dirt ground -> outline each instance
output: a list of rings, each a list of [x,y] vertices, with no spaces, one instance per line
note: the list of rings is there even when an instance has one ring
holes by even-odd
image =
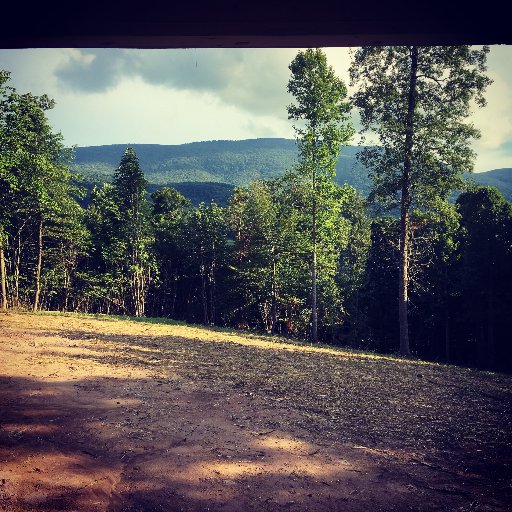
[[[192,327],[69,316],[8,313],[0,316],[0,510],[10,512],[33,511],[315,511],[512,511],[511,376],[285,343],[267,338]]]

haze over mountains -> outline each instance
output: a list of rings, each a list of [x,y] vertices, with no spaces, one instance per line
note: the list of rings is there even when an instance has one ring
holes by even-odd
[[[208,202],[214,200],[220,204],[225,204],[234,186],[247,185],[255,179],[267,179],[282,175],[297,162],[297,150],[295,141],[291,139],[273,138],[261,138],[236,141],[225,140],[191,143],[179,145],[130,144],[137,154],[141,167],[149,183],[149,190],[153,191],[163,186],[172,186],[196,204],[202,201]],[[72,166],[74,170],[83,174],[88,184],[110,182],[124,152],[128,145],[114,145],[81,147],[75,149],[75,159]],[[365,195],[369,192],[371,184],[364,167],[357,161],[356,156],[360,148],[356,146],[343,147],[337,166],[336,181],[341,184],[348,183]],[[508,200],[512,201],[512,168],[507,168],[472,174],[470,178],[479,184],[496,186]]]

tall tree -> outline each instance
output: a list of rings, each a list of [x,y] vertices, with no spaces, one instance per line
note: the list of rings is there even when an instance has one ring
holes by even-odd
[[[246,188],[236,188],[232,196],[227,211],[229,223],[234,237],[233,265],[235,272],[236,285],[240,293],[241,300],[236,310],[242,315],[240,320],[253,325],[256,315],[256,321],[268,334],[275,331],[277,322],[281,284],[279,269],[283,260],[284,246],[283,248],[284,230],[282,224],[282,213],[283,209],[276,193],[276,183],[267,181],[255,181]]]
[[[128,262],[127,269],[130,281],[130,310],[136,316],[144,316],[147,288],[153,266],[153,259],[149,249],[152,240],[151,227],[149,220],[150,210],[146,194],[147,182],[141,169],[135,151],[131,148],[127,148],[114,174],[113,189],[119,200],[120,211],[122,215],[120,225],[122,231],[121,238],[126,242],[127,258]]]
[[[214,325],[218,320],[217,302],[218,298],[218,275],[224,260],[226,248],[226,230],[225,211],[213,202],[207,205],[203,203],[189,212],[185,229],[186,240],[182,241],[187,246],[191,278],[199,277],[200,283],[198,289],[191,288],[188,293],[191,300],[195,294],[195,302],[201,302],[201,314],[196,316],[206,325]]]
[[[506,201],[498,190],[492,187],[476,187],[460,195],[456,202],[461,214],[460,249],[460,304],[458,310],[461,323],[470,334],[466,337],[476,340],[476,361],[479,367],[507,369],[512,362],[510,352],[510,324],[509,315],[512,304],[512,291],[510,285],[512,281],[512,204]]]
[[[349,103],[347,99],[347,90],[343,81],[336,76],[332,67],[328,65],[325,53],[320,49],[309,49],[299,52],[289,66],[291,76],[286,90],[294,96],[296,103],[288,106],[288,118],[296,122],[295,126],[300,162],[295,173],[307,188],[305,207],[309,214],[311,286],[311,340],[317,342],[318,336],[317,284],[318,228],[319,215],[326,208],[331,191],[335,170],[335,165],[339,155],[341,145],[348,143],[354,133],[349,118]]]
[[[447,199],[451,191],[463,187],[462,172],[472,171],[474,156],[470,142],[479,136],[478,130],[466,120],[474,103],[479,106],[485,106],[483,94],[487,85],[492,82],[484,74],[488,48],[474,49],[468,46],[384,46],[380,47],[363,47],[355,51],[350,69],[351,84],[359,87],[352,100],[359,109],[363,131],[377,133],[379,145],[363,149],[360,158],[369,170],[374,184],[371,197],[391,209],[400,208],[400,251],[398,304],[400,333],[400,354],[410,355],[408,315],[408,302],[411,218],[413,208],[432,208],[436,201]]]
[[[83,289],[78,274],[81,262],[87,257],[91,243],[91,237],[85,223],[85,211],[77,201],[77,197],[82,198],[82,190],[70,185],[69,193],[61,196],[59,208],[53,211],[47,222],[45,252],[46,265],[42,275],[43,287],[46,291],[44,307],[48,309],[60,309],[64,311],[75,309],[83,297]]]
[[[176,319],[178,288],[183,277],[186,257],[185,251],[186,245],[183,241],[183,236],[189,211],[191,207],[190,201],[173,188],[164,187],[151,194],[153,204],[151,220],[154,236],[153,250],[158,268],[158,279],[153,280],[151,307],[151,314],[159,316],[169,316]]]
[[[62,134],[53,132],[44,112],[54,107],[54,102],[45,95],[18,94],[14,88],[1,87],[0,116],[0,191],[2,202],[5,207],[0,224],[0,234],[2,239],[0,253],[4,253],[2,277],[5,282],[5,251],[4,246],[9,238],[14,241],[15,295],[17,299],[13,302],[18,305],[18,289],[20,266],[21,262],[22,236],[30,240],[29,249],[35,245],[34,259],[33,292],[32,307],[35,312],[39,307],[41,292],[41,278],[43,270],[46,229],[49,221],[70,204],[74,188],[71,184],[71,174],[67,166],[71,153],[64,147]],[[1,76],[0,82],[5,83],[9,75],[4,72]],[[8,223],[10,231],[5,228]]]
[[[7,175],[8,159],[5,151],[3,147],[7,129],[5,111],[5,103],[8,93],[8,86],[5,85],[9,79],[9,73],[4,70],[0,70],[0,200],[5,209],[5,196],[8,188]],[[1,294],[0,311],[6,311],[8,306],[7,291],[7,280],[5,260],[5,250],[7,234],[6,229],[7,219],[4,211],[0,216],[0,290]]]
[[[93,311],[109,314],[114,313],[129,314],[130,310],[127,301],[127,274],[126,270],[127,250],[122,228],[122,222],[123,216],[117,195],[111,183],[106,183],[100,188],[95,186],[91,192],[90,202],[86,214],[87,225],[92,235],[91,249],[85,266],[82,271],[84,280],[86,284],[81,307],[87,311]]]

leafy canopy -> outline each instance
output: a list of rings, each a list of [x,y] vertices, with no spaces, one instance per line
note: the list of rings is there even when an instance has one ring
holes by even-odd
[[[369,168],[374,184],[372,197],[391,208],[399,204],[403,181],[402,167],[406,153],[406,134],[409,129],[412,134],[411,168],[408,178],[411,184],[411,206],[428,206],[437,197],[447,198],[453,189],[463,189],[462,173],[472,171],[475,154],[471,147],[471,141],[481,135],[472,123],[467,121],[473,106],[485,106],[484,90],[492,81],[484,75],[488,47],[474,49],[469,46],[384,46],[380,47],[363,47],[353,52],[353,62],[350,69],[351,84],[358,87],[353,97],[354,104],[359,110],[363,133],[372,132],[378,136],[379,147],[369,147],[361,152],[361,162]],[[413,55],[416,59],[414,88],[411,89],[411,74]],[[412,123],[408,123],[408,110],[413,103]]]

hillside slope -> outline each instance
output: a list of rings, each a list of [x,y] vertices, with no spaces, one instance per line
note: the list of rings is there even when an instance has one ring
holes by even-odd
[[[475,183],[481,185],[494,186],[499,190],[508,201],[512,201],[512,168],[502,168],[479,173],[474,173],[471,177]]]
[[[195,202],[211,197],[223,202],[233,186],[247,185],[255,179],[266,179],[281,175],[297,163],[297,153],[295,141],[290,139],[270,138],[261,138],[236,141],[223,140],[174,145],[138,144],[131,145],[137,154],[142,168],[153,189],[163,185],[173,186]],[[118,144],[114,145],[76,148],[73,169],[85,176],[86,180],[92,183],[100,183],[111,180],[114,172],[127,146]],[[336,181],[341,184],[348,183],[365,195],[369,192],[371,184],[365,169],[357,160],[356,156],[360,148],[353,146],[343,147],[336,168]],[[472,175],[473,180],[479,184],[496,186],[508,200],[512,200],[512,169],[499,169]],[[224,188],[210,184],[224,184]]]

